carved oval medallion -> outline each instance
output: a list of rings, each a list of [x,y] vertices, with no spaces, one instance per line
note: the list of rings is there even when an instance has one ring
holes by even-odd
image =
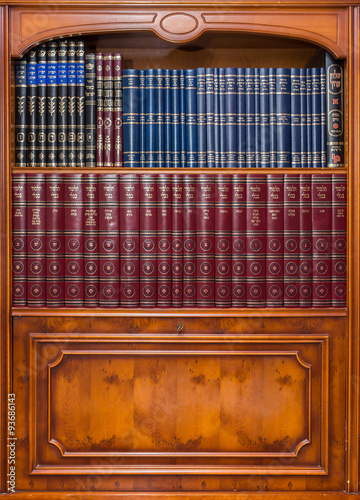
[[[197,27],[198,23],[197,19],[189,14],[181,13],[173,13],[175,14],[170,14],[162,19],[161,24],[162,29],[170,33],[179,35],[184,34],[190,33]]]

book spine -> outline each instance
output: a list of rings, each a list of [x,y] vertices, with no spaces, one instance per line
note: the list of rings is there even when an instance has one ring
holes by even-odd
[[[186,140],[187,142],[186,129],[186,104],[185,81],[185,72],[182,68],[179,72],[179,91],[180,125],[179,133],[180,141],[180,167],[184,169],[187,165],[186,161],[187,159],[187,153],[186,146],[187,148]]]
[[[96,62],[94,53],[85,54],[85,163],[86,167],[96,167]]]
[[[182,176],[177,175],[173,175],[171,180],[172,186],[172,251],[171,258],[172,280],[172,307],[179,308],[183,306],[183,205],[183,189]]]
[[[156,175],[141,175],[139,188],[140,198],[140,267],[140,307],[153,308],[157,306],[157,202]]]
[[[140,290],[139,274],[139,179],[138,175],[121,175],[119,187],[120,199],[120,261],[121,265],[120,269],[121,283],[121,307],[126,308],[134,308],[139,307],[139,288]]]
[[[307,85],[306,70],[302,68],[300,70],[300,130],[301,152],[300,165],[303,169],[308,167],[308,154],[307,131]]]
[[[170,176],[161,174],[157,176],[157,235],[158,239],[157,274],[157,307],[162,308],[171,308],[172,304],[172,216],[173,207],[172,206],[172,185]]]
[[[219,68],[219,92],[218,96],[219,104],[219,141],[220,139],[219,148],[220,162],[218,167],[225,168],[226,166],[226,116],[225,93],[225,68]]]
[[[27,177],[27,226],[28,230],[27,235],[27,296],[28,298],[27,303],[28,307],[44,307],[46,304],[46,213],[45,176],[42,174],[32,174]]]
[[[47,100],[46,113],[47,135],[47,144],[46,167],[58,167],[57,158],[57,92],[58,82],[57,77],[58,69],[57,71],[58,57],[58,43],[54,41],[51,41],[46,43],[47,51],[47,64],[46,87],[46,94]]]
[[[301,98],[300,91],[301,93],[300,78],[300,68],[291,68],[290,78],[291,86],[291,124],[290,128],[291,136],[291,167],[301,167],[301,157],[302,153],[301,146],[301,103],[300,105]]]
[[[222,308],[227,308],[232,306],[232,261],[231,257],[232,239],[232,189],[231,176],[224,175],[220,175],[215,178],[214,189],[215,187],[215,202],[214,206],[215,218],[215,232],[214,237],[215,251],[214,268],[215,290],[215,307]]]
[[[167,169],[172,167],[172,105],[171,82],[171,72],[168,68],[164,72],[164,165]]]
[[[68,157],[67,134],[67,110],[68,106],[67,97],[68,75],[67,61],[68,57],[68,44],[67,40],[59,40],[57,75],[58,84],[57,91],[57,128],[58,136],[57,134],[58,152],[58,166],[63,168],[68,166]]]
[[[99,223],[99,199],[98,176],[93,174],[89,174],[84,177],[84,231],[84,306],[90,308],[97,307],[99,302],[99,243],[98,239]],[[119,267],[119,264],[116,260],[116,266]]]
[[[269,104],[269,68],[260,68],[260,138],[260,166],[263,168],[270,168],[270,127]]]
[[[188,69],[185,72],[185,131],[186,139],[185,143],[186,147],[186,168],[194,168],[198,166],[198,156],[197,119],[197,85],[196,70]]]
[[[299,175],[292,175],[286,174],[284,177],[284,274],[284,307],[290,308],[299,306],[300,290],[300,277],[299,273],[300,261],[300,179]]]
[[[64,276],[64,254],[65,250],[64,245],[64,186],[63,177],[58,174],[54,174],[46,176],[46,307],[63,307],[65,303]]]
[[[214,205],[215,199],[215,194],[214,177],[206,175],[198,175],[196,178],[196,185],[197,229],[196,240],[197,262],[197,308],[209,308],[214,307],[215,301],[214,267],[215,263],[214,258],[215,253],[214,251],[215,209]]]
[[[246,167],[251,168],[256,167],[255,158],[255,73],[253,68],[245,68],[245,88],[246,110]]]
[[[330,307],[332,290],[331,283],[331,265],[332,225],[332,175],[312,175],[312,216],[313,238],[313,307]]]
[[[119,307],[120,303],[120,221],[121,215],[119,207],[119,179],[117,174],[106,174],[99,176],[99,242],[99,307],[114,308]]]
[[[219,68],[213,68],[214,88],[214,146],[214,167],[218,169],[221,165],[220,158],[220,97],[219,74]]]
[[[291,166],[291,138],[290,134],[291,124],[291,109],[290,80],[290,70],[286,68],[276,68],[276,92],[277,136],[277,167],[283,168],[287,168]]]
[[[139,126],[139,164],[140,168],[146,167],[146,96],[145,92],[146,88],[145,83],[145,70],[138,70],[139,78],[139,120],[138,118]]]
[[[26,56],[27,69],[26,72],[26,81],[27,89],[26,87],[27,103],[26,113],[27,135],[26,141],[27,145],[27,152],[26,159],[27,167],[36,167],[36,157],[37,153],[36,148],[36,119],[37,81],[37,52],[34,50],[30,50]]]
[[[347,239],[347,192],[346,177],[341,175],[332,175],[332,246],[331,250],[332,270],[332,307],[346,307],[347,301],[346,261]]]
[[[247,186],[246,201],[246,242],[245,246],[246,250],[246,295],[247,307],[265,307],[266,303],[266,241],[267,237],[266,228],[267,217],[266,210],[266,176],[262,176],[248,175],[246,179]]]
[[[164,105],[164,77],[162,69],[156,69],[155,72],[156,101],[155,116],[155,126],[156,130],[155,134],[156,138],[155,157],[155,165],[160,168],[164,167],[165,157],[165,128]]]
[[[324,67],[320,67],[320,82],[321,116],[320,122],[321,132],[321,167],[324,168],[327,166],[326,153],[327,136],[326,133],[327,126],[326,119],[326,72]]]
[[[172,146],[171,153],[171,167],[176,168],[181,167],[181,142],[180,138],[181,136],[180,129],[181,125],[180,124],[181,120],[180,111],[180,77],[179,70],[171,70],[171,104],[172,112],[171,119],[172,133],[171,142]]]
[[[277,118],[276,95],[276,68],[269,68],[269,125],[270,147],[270,167],[273,168],[277,167]]]
[[[312,106],[312,168],[321,168],[321,100],[321,91],[320,72],[320,68],[311,68],[311,84],[312,90],[311,94]]]
[[[76,62],[76,48],[75,41],[69,39],[68,46],[68,71],[67,102],[68,106],[67,117],[67,135],[68,157],[68,167],[76,167],[77,148],[76,127],[77,127],[76,118],[77,99],[76,92],[77,82],[76,69],[77,71]]]
[[[245,82],[245,72],[244,68],[237,68],[237,166],[241,168],[246,166],[246,102],[245,95],[246,97]]]
[[[343,114],[344,98],[344,80],[343,61],[334,59],[328,52],[325,52],[326,84],[326,99],[327,131],[327,167],[344,167],[344,118]]]
[[[307,123],[306,127],[307,131],[307,165],[310,169],[312,166],[312,151],[313,147],[312,143],[313,139],[312,132],[312,91],[311,72],[311,68],[306,68],[306,87],[307,91],[306,100],[306,109]]]
[[[145,72],[145,119],[146,117],[145,126],[145,136],[146,140],[145,147],[145,166],[151,168],[156,167],[157,153],[157,129],[156,125],[157,117],[157,105],[156,78],[155,69],[147,69]]]
[[[140,154],[139,149],[140,144],[139,139],[139,74],[138,70],[131,69],[123,71],[123,164],[125,168],[135,168],[139,167]]]
[[[225,159],[225,166],[229,168],[237,168],[237,72],[236,68],[226,68],[225,71],[225,152],[226,150]]]
[[[16,62],[15,67],[15,167],[26,167],[26,132],[27,132],[26,128],[27,124],[26,119],[26,94],[27,90],[26,79],[26,68],[27,66],[26,59]]]
[[[96,167],[103,167],[104,153],[104,68],[103,53],[96,53],[95,57],[96,63],[96,131]]]
[[[260,69],[255,67],[254,72],[254,124],[255,139],[254,144],[255,152],[254,156],[255,166],[260,169],[261,166],[261,132],[260,123],[261,119],[260,112]]]
[[[207,126],[206,103],[206,81],[205,68],[198,68],[196,76],[197,92],[196,91],[197,99],[197,128],[198,150],[198,168],[205,168],[207,165],[206,156],[207,158],[207,146],[206,141],[207,137]]]
[[[103,162],[104,167],[114,167],[114,161],[113,154],[114,148],[113,137],[114,133],[113,112],[114,101],[113,68],[113,58],[112,54],[107,54],[103,56],[103,70],[104,102],[104,139]]]
[[[183,178],[183,307],[197,307],[197,290],[196,285],[197,273],[196,250],[196,215],[197,211],[196,204],[196,177],[191,175],[184,175]]]
[[[64,177],[65,194],[64,192],[64,214],[65,226],[64,237],[65,247],[65,306],[73,308],[84,306],[84,287],[83,234],[83,174],[69,174]]]
[[[47,97],[47,55],[46,44],[41,44],[37,50],[37,94],[36,125],[36,131],[37,135],[36,140],[36,166],[41,168],[46,167],[47,158],[46,149],[47,142],[46,140],[47,136],[46,123],[47,107],[46,103]]]
[[[279,175],[266,175],[266,213],[267,217],[266,224],[266,306],[276,308],[283,307],[284,303],[284,187],[283,176]]]
[[[300,252],[299,261],[300,259],[299,268],[300,281],[299,300],[299,307],[304,308],[312,307],[312,272],[313,268],[312,261],[312,253],[313,249],[312,240],[312,200],[311,175],[306,175],[300,174],[300,227],[299,248]]]
[[[241,308],[246,307],[246,244],[246,175],[233,175],[232,178],[232,307]]]
[[[12,176],[12,305],[15,307],[23,307],[27,306],[27,218],[27,186],[25,173]]]
[[[113,140],[114,148],[113,152],[114,160],[114,167],[123,167],[123,136],[122,125],[123,101],[122,94],[123,96],[122,87],[122,57],[120,53],[113,53],[113,76],[114,94],[113,117],[114,121]]]
[[[85,56],[84,41],[78,39],[76,42],[76,167],[85,167]]]
[[[205,106],[206,110],[206,166],[209,168],[215,168],[215,155],[214,132],[214,72],[212,68],[206,68],[205,73],[205,84],[206,102]]]

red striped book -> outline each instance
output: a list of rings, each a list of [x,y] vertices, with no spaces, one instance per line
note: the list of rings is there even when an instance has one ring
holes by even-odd
[[[312,251],[313,247],[312,242],[312,204],[311,175],[301,174],[300,177],[300,225],[299,248],[299,275],[300,279],[299,302],[299,307],[307,308],[312,306]]]
[[[114,129],[113,143],[114,167],[122,167],[123,163],[122,152],[123,152],[122,143],[122,113],[123,109],[122,96],[122,57],[120,53],[113,53],[113,77],[114,93],[113,120],[114,124],[113,131]]]
[[[183,306],[183,208],[182,204],[183,200],[183,191],[182,176],[178,175],[172,175],[172,254],[171,258],[172,282],[172,307],[178,308]]]
[[[139,194],[140,202],[140,260],[139,264],[140,276],[140,307],[152,308],[157,306],[157,214],[156,197],[157,193],[156,184],[156,175],[147,174],[140,176]]]
[[[104,86],[103,53],[96,53],[96,96],[97,101],[96,108],[96,167],[102,167],[104,163]]]
[[[114,124],[113,109],[114,105],[113,58],[112,54],[105,54],[103,57],[103,84],[104,100],[103,121],[104,139],[103,162],[103,167],[114,167],[114,145],[113,141],[114,137]]]
[[[172,189],[171,176],[161,174],[157,176],[157,228],[158,246],[157,269],[157,307],[164,308],[171,308],[172,304],[172,271],[171,269],[172,263]]]
[[[246,307],[246,283],[245,279],[246,273],[246,250],[245,246],[246,238],[246,175],[233,175],[232,178],[232,307],[241,308]]]
[[[183,307],[196,307],[197,303],[197,297],[196,280],[197,274],[196,251],[196,214],[197,210],[196,205],[196,177],[193,175],[184,175],[183,178]]]
[[[232,189],[231,176],[227,175],[220,175],[215,177],[215,236],[214,240],[215,246],[215,307],[224,308],[231,307],[232,303],[232,261],[231,257],[232,239]]]
[[[84,177],[84,306],[90,308],[97,307],[99,303],[99,265],[98,256],[99,249],[98,238],[99,220],[98,175],[89,174]]]
[[[12,176],[12,268],[13,272],[12,283],[12,306],[23,307],[27,306],[27,191],[26,178],[25,174],[18,174]]]
[[[300,258],[300,176],[287,174],[284,177],[284,275],[284,307],[299,307],[300,281],[299,269],[300,263],[299,256]]]
[[[332,272],[332,307],[346,307],[347,299],[346,263],[347,235],[347,193],[346,176],[333,174],[332,177],[332,245],[331,250]]]

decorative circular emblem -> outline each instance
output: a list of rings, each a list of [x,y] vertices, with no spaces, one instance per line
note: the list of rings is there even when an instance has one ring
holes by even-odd
[[[195,248],[196,245],[194,240],[192,239],[186,239],[184,243],[184,248],[187,252],[191,252],[196,249]]]
[[[261,263],[255,262],[250,265],[250,272],[255,275],[257,275],[261,273],[262,269]]]
[[[126,275],[130,275],[134,273],[135,271],[135,264],[132,262],[126,262],[123,267],[123,270]]]
[[[174,252],[180,252],[182,250],[183,246],[182,240],[180,239],[174,239],[172,242],[172,248]]]
[[[30,245],[33,251],[39,251],[42,247],[43,246],[42,242],[39,238],[35,238],[31,240]]]
[[[346,289],[344,285],[337,285],[335,288],[335,295],[340,298],[344,298],[346,294]]]
[[[87,262],[85,266],[85,270],[87,274],[91,275],[95,274],[97,270],[97,264],[91,261],[89,262]]]
[[[218,264],[217,269],[218,273],[221,275],[225,275],[229,272],[230,268],[227,262],[222,262]]]
[[[276,239],[271,239],[269,243],[269,248],[272,252],[276,252],[280,250],[281,249],[281,245],[280,241]]]
[[[298,266],[293,262],[288,262],[286,265],[286,272],[291,275],[293,275],[297,272]]]
[[[103,293],[105,297],[109,298],[113,297],[115,293],[115,289],[114,287],[110,285],[106,285],[103,289]]]
[[[80,243],[78,239],[76,238],[71,238],[68,242],[68,246],[71,251],[77,251],[80,247]]]
[[[169,296],[170,294],[170,290],[169,286],[165,285],[161,285],[159,288],[159,295],[163,298],[165,298]]]
[[[303,262],[300,266],[300,270],[301,274],[305,275],[309,275],[311,271],[311,267],[310,263],[306,262]]]
[[[132,286],[130,285],[128,285],[124,287],[124,296],[129,299],[130,298],[134,297],[135,293],[135,288]]]
[[[145,262],[142,267],[142,270],[145,275],[151,275],[154,271],[155,267],[153,263],[151,262]]]
[[[142,245],[143,249],[147,252],[151,252],[155,247],[154,241],[152,239],[148,238],[144,240]]]
[[[170,248],[170,241],[168,239],[164,239],[164,238],[160,240],[158,244],[159,249],[163,252],[168,251]]]
[[[304,252],[308,252],[311,248],[311,241],[308,239],[302,239],[300,243],[300,249]]]
[[[24,241],[20,238],[14,238],[12,245],[14,250],[18,251],[24,248]]]
[[[181,263],[179,262],[175,262],[172,266],[172,271],[173,275],[177,276],[181,274],[183,269],[183,267]]]
[[[324,262],[320,262],[316,264],[316,270],[318,274],[323,275],[328,271],[328,267],[326,263]]]
[[[220,252],[226,252],[229,248],[230,247],[229,243],[227,239],[222,239],[218,241],[217,247]]]
[[[202,297],[206,298],[210,297],[212,292],[212,288],[211,287],[207,285],[203,285],[200,289],[200,293]]]
[[[108,275],[110,275],[114,273],[115,269],[115,265],[111,262],[105,262],[103,265],[103,272]]]
[[[61,271],[61,267],[60,263],[55,261],[56,262],[51,262],[49,266],[49,270],[51,274],[57,274]]]
[[[236,252],[242,252],[244,249],[245,245],[243,240],[241,239],[236,239],[233,244],[233,247]]]
[[[211,263],[207,262],[202,262],[200,266],[200,270],[202,274],[207,275],[212,272],[212,267]]]
[[[259,298],[261,296],[262,292],[261,287],[257,285],[255,285],[250,288],[250,295],[254,298]]]
[[[71,262],[70,262],[68,266],[68,270],[71,274],[75,274],[79,272],[80,268],[79,262],[73,261]]]
[[[296,250],[298,246],[298,245],[295,239],[288,239],[286,242],[286,249],[290,252],[292,252]]]
[[[196,268],[195,264],[192,262],[187,262],[184,266],[184,271],[187,275],[191,275],[195,273]]]
[[[114,240],[110,239],[107,239],[103,241],[103,246],[104,250],[108,252],[112,251],[115,247],[115,243]]]
[[[285,292],[288,297],[293,298],[297,295],[297,288],[293,285],[288,285],[290,286],[286,287]]]
[[[161,262],[159,265],[158,269],[160,274],[163,275],[168,274],[170,270],[170,266],[169,263],[165,262]]]
[[[222,298],[223,299],[228,297],[230,293],[229,287],[225,285],[220,285],[222,286],[218,287],[217,292],[218,296]]]
[[[255,252],[259,252],[262,246],[261,241],[257,239],[255,239],[250,242],[250,246],[251,250]]]
[[[268,269],[269,269],[269,271],[272,275],[276,275],[280,273],[281,269],[281,267],[279,263],[277,262],[271,262]]]
[[[153,296],[154,294],[154,289],[151,285],[147,285],[143,287],[142,292],[142,293],[145,298],[149,298]]]
[[[200,247],[202,251],[207,252],[211,249],[212,245],[212,243],[210,239],[206,238],[204,239],[202,239],[200,243]]]
[[[182,295],[182,287],[179,285],[174,285],[172,288],[172,295],[176,298],[180,298]]]
[[[90,298],[94,298],[97,294],[97,288],[93,285],[88,285],[85,290],[85,292],[86,296]]]
[[[24,291],[24,287],[20,284],[15,284],[13,288],[13,292],[16,297],[19,297],[23,295]]]
[[[24,266],[23,262],[19,261],[15,261],[13,264],[13,272],[16,274],[21,274],[24,270]]]
[[[323,298],[326,296],[328,292],[328,288],[323,284],[322,284],[317,287],[316,288],[316,293],[318,297]]]
[[[70,285],[68,289],[68,293],[71,298],[74,298],[78,296],[80,291],[79,287],[76,285]]]
[[[184,293],[187,298],[190,298],[194,296],[196,292],[196,290],[194,286],[192,285],[186,285],[184,289]]]
[[[42,293],[42,287],[38,284],[31,286],[30,292],[33,297],[39,297]]]
[[[61,246],[61,241],[57,238],[52,238],[49,242],[49,246],[50,250],[55,252],[56,251],[60,250]]]
[[[342,238],[338,238],[335,242],[335,249],[339,252],[343,252],[346,248],[346,241]]]
[[[269,287],[269,293],[271,297],[275,298],[279,298],[281,295],[281,289],[280,287],[276,285],[273,285]]]
[[[236,275],[240,275],[244,273],[245,268],[244,264],[241,262],[235,262],[234,267],[233,265],[233,270]]]
[[[308,285],[302,285],[300,288],[300,295],[305,298],[309,298],[311,295],[311,287]]]
[[[342,262],[340,261],[336,263],[334,267],[336,272],[336,273],[341,275],[345,273],[346,271],[346,266],[345,262]]]
[[[58,285],[56,284],[52,284],[49,290],[51,297],[56,298],[60,296],[61,292],[61,287]]]
[[[236,285],[233,289],[233,293],[236,298],[240,298],[244,297],[245,293],[245,288],[241,285]]]
[[[325,238],[321,238],[317,240],[316,245],[317,250],[321,252],[326,250],[328,247],[328,243],[326,239]]]
[[[85,247],[87,251],[91,252],[95,250],[97,248],[97,244],[95,239],[91,238],[92,239],[87,239],[86,244],[85,242]]]
[[[130,252],[134,250],[135,248],[135,243],[133,239],[126,239],[123,244],[123,249],[124,247],[125,251]]]

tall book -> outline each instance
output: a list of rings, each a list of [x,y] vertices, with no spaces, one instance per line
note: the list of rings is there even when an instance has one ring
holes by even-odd
[[[185,78],[185,113],[186,155],[186,168],[193,168],[198,166],[198,147],[197,124],[197,85],[196,70],[190,69],[186,69],[184,74]]]
[[[311,90],[312,112],[312,120],[311,124],[312,130],[312,168],[322,168],[321,157],[321,91],[320,72],[320,68],[311,68]]]
[[[306,112],[307,120],[306,124],[307,138],[307,165],[310,169],[312,166],[312,154],[313,146],[312,123],[312,89],[311,72],[311,68],[306,68]]]
[[[324,168],[327,166],[327,159],[326,155],[327,155],[326,149],[327,141],[327,127],[326,104],[326,72],[324,67],[320,67],[320,87],[321,109],[321,126],[321,167]]]
[[[12,281],[12,305],[16,307],[23,307],[27,306],[27,220],[27,187],[25,174],[18,174],[12,176],[12,270],[13,274]]]
[[[255,67],[254,72],[254,101],[255,105],[254,110],[254,122],[255,142],[254,149],[255,147],[254,157],[255,165],[257,168],[261,167],[261,128],[260,121],[261,123],[260,98],[260,69]]]
[[[255,75],[254,68],[245,68],[245,81],[246,117],[245,115],[246,123],[246,167],[251,168],[256,167],[255,156]]]
[[[67,128],[67,110],[68,106],[67,97],[68,73],[67,63],[68,55],[68,42],[65,38],[58,41],[59,48],[58,52],[57,79],[58,83],[57,92],[57,133],[58,155],[58,167],[67,167],[68,165]]]
[[[36,166],[41,168],[46,167],[47,161],[47,154],[46,150],[47,144],[47,87],[47,48],[46,44],[41,44],[37,50],[37,97],[36,112],[37,116],[36,125]],[[57,75],[55,80],[57,83]],[[54,112],[56,115],[56,108]]]
[[[270,167],[273,168],[277,167],[277,108],[276,104],[277,96],[277,89],[276,85],[277,81],[276,74],[276,68],[269,68],[269,130],[270,152]]]
[[[307,86],[306,69],[302,68],[300,70],[300,134],[301,150],[300,165],[303,169],[308,167],[308,153],[307,130]]]
[[[96,133],[96,167],[103,167],[104,157],[104,68],[103,53],[96,53],[95,57],[96,65]]]
[[[113,58],[112,54],[105,54],[103,57],[103,80],[104,102],[103,114],[104,126],[103,124],[104,132],[103,167],[114,167],[114,162],[113,154],[114,150],[113,135],[114,130],[113,113],[114,88],[113,81]]]
[[[123,167],[123,151],[122,116],[123,110],[122,87],[122,57],[120,53],[113,53],[113,74],[114,96],[113,107],[114,131],[114,135],[113,139],[114,149],[113,153],[114,157],[114,167]]]
[[[172,280],[172,307],[179,308],[183,306],[183,208],[182,204],[183,200],[183,189],[182,176],[174,174],[171,179],[172,187],[172,251],[171,258]]]
[[[26,100],[26,93],[27,89],[26,80],[26,59],[15,62],[15,66],[15,167],[26,167],[26,143],[27,135],[26,108],[27,105]]]
[[[96,167],[96,62],[94,53],[87,53],[85,56],[85,163],[86,167]]]
[[[68,167],[76,167],[77,153],[77,139],[76,135],[77,131],[77,125],[76,121],[77,115],[77,97],[76,93],[77,85],[77,78],[76,71],[77,73],[76,56],[76,44],[74,40],[69,40],[68,45],[68,75],[67,82],[68,80],[67,93],[67,135],[68,157]]]
[[[283,168],[287,168],[291,166],[291,136],[290,132],[291,128],[291,109],[290,74],[290,69],[286,68],[276,68],[276,107],[277,153],[277,167]]]
[[[291,68],[290,73],[291,97],[291,120],[290,124],[291,140],[291,167],[298,168],[296,167],[301,167],[301,157],[302,153],[301,146],[301,93],[300,70],[299,68]]]
[[[46,43],[47,49],[47,64],[46,87],[47,106],[46,107],[47,147],[47,154],[46,163],[47,167],[58,167],[57,158],[57,137],[58,133],[57,126],[57,97],[58,75],[57,65],[58,63],[58,42],[54,41],[51,41]]]
[[[34,50],[30,50],[26,55],[26,98],[26,117],[27,135],[26,139],[27,149],[26,161],[27,167],[36,167],[36,158],[37,154],[36,145],[36,117],[37,113],[36,111],[37,89],[37,52]]]
[[[219,162],[218,167],[225,168],[226,166],[226,118],[225,95],[225,68],[218,68],[219,76],[219,91],[218,95],[219,109]]]
[[[197,273],[196,250],[196,241],[197,237],[196,228],[197,213],[196,202],[196,177],[193,175],[184,175],[183,178],[183,260],[183,307],[196,307],[197,303],[197,286],[196,281]]]
[[[245,98],[246,94],[245,83],[245,68],[237,68],[237,166],[241,168],[246,166],[246,100]]]
[[[246,244],[246,190],[246,175],[233,175],[231,179],[232,183],[232,307],[241,308],[246,307]]]
[[[140,154],[139,153],[139,128],[138,124],[139,120],[139,74],[138,70],[133,69],[123,70],[123,166],[126,168],[134,168],[139,167]]]
[[[347,235],[346,231],[347,225],[347,193],[346,176],[338,175],[332,175],[332,243],[331,250],[332,272],[332,307],[346,307],[347,295],[346,251],[347,247]]]
[[[313,268],[312,255],[313,248],[312,233],[312,194],[311,175],[301,174],[300,177],[300,227],[299,248],[300,252],[299,259],[299,275],[300,279],[299,302],[299,307],[304,308],[308,308],[312,306],[312,272]]]
[[[211,68],[206,68],[205,73],[205,97],[206,101],[205,105],[206,111],[206,166],[209,168],[213,168],[215,165],[215,147],[214,140],[215,142],[214,133],[214,70]]]
[[[157,307],[164,308],[170,308],[172,305],[172,219],[172,189],[171,176],[161,174],[157,176],[157,236],[158,240],[157,257]]]
[[[225,166],[228,168],[237,168],[237,69],[232,67],[228,68],[225,68]]]
[[[186,119],[186,107],[185,82],[185,72],[182,68],[179,72],[179,108],[180,124],[179,129],[180,161],[180,167],[184,169],[187,165],[187,144]]]
[[[84,40],[77,40],[76,43],[76,167],[85,167],[85,159],[86,155],[85,150],[86,145],[85,142],[85,55]]]
[[[157,129],[156,125],[157,117],[157,106],[156,99],[157,101],[156,82],[156,74],[155,69],[145,69],[145,136],[146,140],[145,145],[145,167],[153,168],[157,166],[156,162],[157,158]]]
[[[344,87],[344,64],[342,60],[336,60],[327,52],[325,52],[326,84],[326,98],[327,130],[327,167],[343,167],[344,165]]]
[[[138,70],[139,80],[139,90],[138,94],[139,96],[138,117],[138,121],[139,133],[138,131],[139,139],[139,164],[140,168],[146,167],[146,87],[145,70]]]
[[[99,197],[98,176],[93,174],[89,174],[84,177],[84,182],[83,186],[84,190],[84,220],[83,224],[84,240],[84,306],[90,308],[98,307],[99,301],[99,239],[98,235],[99,225]],[[119,267],[118,261],[116,264]],[[117,275],[117,281],[119,279]]]
[[[156,141],[155,164],[159,168],[164,167],[165,157],[165,143],[164,102],[164,79],[163,70],[158,68],[155,71],[156,103],[155,114]]]
[[[180,118],[180,77],[179,70],[171,70],[171,106],[172,110],[171,123],[172,132],[171,141],[171,167],[176,168],[181,167],[181,147]]]
[[[259,81],[260,109],[260,166],[263,168],[270,168],[270,126],[269,103],[269,68],[260,68]]]
[[[227,308],[232,306],[232,261],[231,257],[232,241],[232,177],[227,175],[220,175],[215,178],[214,189],[215,187],[215,202],[214,206],[215,218],[215,231],[214,238],[215,250],[214,269],[215,291],[215,307],[222,308]]]
[[[207,146],[206,142],[207,130],[206,102],[206,79],[205,68],[197,68],[196,73],[196,81],[197,89],[196,93],[197,99],[197,123],[198,153],[198,168],[205,168],[207,165],[206,157],[207,155]]]
[[[163,81],[164,85],[163,89],[164,93],[164,168],[172,168],[172,105],[171,82],[171,72],[168,68],[164,70]]]
[[[213,68],[214,90],[214,96],[213,100],[214,104],[214,126],[213,124],[214,132],[214,167],[218,169],[221,165],[220,156],[220,97],[219,74],[219,68]]]

